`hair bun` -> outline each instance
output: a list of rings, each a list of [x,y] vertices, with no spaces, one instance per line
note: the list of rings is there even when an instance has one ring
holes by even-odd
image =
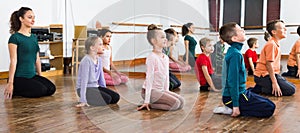
[[[157,25],[153,24],[151,24],[148,26],[148,30],[154,30],[158,29]]]

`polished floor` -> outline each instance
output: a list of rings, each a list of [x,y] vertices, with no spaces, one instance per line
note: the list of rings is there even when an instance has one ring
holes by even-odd
[[[55,132],[90,132],[94,133],[101,132],[122,132],[126,133],[137,132],[296,132],[300,129],[298,126],[300,123],[300,106],[299,89],[294,96],[288,97],[269,97],[277,106],[274,116],[266,119],[241,117],[233,118],[228,115],[219,115],[212,112],[215,107],[222,105],[221,98],[221,93],[209,92],[199,92],[197,82],[195,76],[192,72],[187,73],[175,74],[182,80],[182,86],[178,89],[174,91],[185,98],[185,105],[183,109],[178,111],[161,111],[157,110],[145,111],[136,111],[137,105],[141,103],[140,91],[144,80],[145,65],[140,65],[135,67],[119,66],[119,70],[132,72],[127,73],[130,77],[130,81],[126,84],[109,88],[117,92],[121,95],[121,99],[118,104],[99,107],[89,107],[77,108],[73,106],[76,105],[78,98],[74,90],[76,80],[76,76],[69,75],[49,77],[57,86],[57,91],[54,96],[32,99],[17,97],[11,100],[3,100],[3,89],[0,90],[0,122],[0,132]],[[300,79],[289,78],[290,81],[296,84],[298,89],[300,86]],[[248,78],[247,86],[254,86],[253,77]],[[5,80],[0,80],[0,87],[5,88]],[[283,71],[287,71],[285,65],[286,61],[282,60]]]
[[[157,110],[145,111],[136,111],[137,105],[141,103],[142,99],[140,95],[140,91],[144,80],[144,76],[130,76],[130,81],[126,84],[110,88],[116,91],[121,95],[121,99],[118,104],[98,107],[87,107],[79,108],[73,107],[76,105],[78,98],[74,91],[76,76],[67,75],[63,76],[48,77],[57,85],[57,92],[52,96],[32,99],[28,98],[16,97],[11,100],[3,100],[3,89],[5,86],[5,80],[0,80],[0,87],[2,88],[0,92],[0,132],[14,133],[42,132],[60,133],[75,132],[90,132],[94,133],[101,132],[118,132],[118,133],[147,132],[239,132],[299,132],[300,128],[300,94],[299,88],[294,96],[284,97],[273,97],[267,96],[277,105],[274,115],[269,118],[261,118],[243,117],[233,118],[228,115],[223,115],[215,114],[211,111],[217,106],[222,105],[221,98],[221,93],[211,92],[199,92],[198,87],[199,86],[193,73],[176,74],[182,80],[182,86],[178,89],[174,91],[183,96],[186,102],[182,110],[174,111],[163,111]],[[300,79],[289,78],[290,81],[296,84],[298,89],[300,86]],[[253,77],[248,78],[247,86],[254,86]]]

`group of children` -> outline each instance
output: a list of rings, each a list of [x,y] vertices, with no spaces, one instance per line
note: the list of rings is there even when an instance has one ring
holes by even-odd
[[[231,46],[222,60],[222,79],[222,83],[216,83],[223,85],[218,87],[213,83],[219,80],[213,80],[214,69],[209,56],[214,52],[214,46],[211,39],[204,37],[199,42],[202,52],[197,58],[194,66],[197,78],[200,84],[200,90],[205,90],[222,91],[222,99],[228,114],[234,117],[239,116],[269,117],[273,115],[276,106],[272,101],[258,94],[264,94],[278,96],[289,96],[295,93],[296,87],[280,75],[280,59],[281,55],[279,41],[286,37],[286,29],[282,20],[275,20],[267,23],[267,30],[270,36],[268,41],[265,45],[258,59],[255,50],[258,46],[257,39],[251,38],[247,40],[249,47],[244,56],[241,52],[243,43],[246,39],[244,30],[237,24],[233,22],[225,24],[221,27],[219,33],[220,39]],[[153,50],[146,59],[146,78],[142,88],[141,94],[144,101],[142,105],[138,106],[137,110],[147,109],[176,110],[183,108],[185,98],[169,90],[170,83],[169,68],[171,63],[176,63],[175,69],[181,70],[190,68],[188,63],[178,62],[170,57],[171,50],[178,40],[178,33],[172,29],[168,29],[164,31],[153,24],[148,26],[147,38],[149,43],[153,46]],[[86,59],[89,64],[85,68],[79,68],[79,77],[84,73],[86,77],[95,77],[97,78],[78,78],[77,90],[81,103],[77,106],[83,106],[89,104],[87,96],[94,97],[98,97],[98,105],[103,105],[112,103],[116,103],[119,99],[119,95],[113,91],[106,91],[104,81],[105,74],[103,72],[105,67],[102,67],[101,60],[97,54],[102,54],[97,45],[102,44],[100,39],[94,38],[97,41],[90,41],[90,37],[86,42],[87,57],[83,58],[82,64]],[[256,86],[246,89],[246,84],[247,70],[249,75],[253,74]],[[298,52],[295,45],[295,52],[291,52],[298,56]],[[95,100],[91,100],[90,104],[96,104]],[[217,110],[218,113],[224,113],[224,110]],[[299,40],[294,44],[299,46]],[[93,90],[86,89],[81,88],[93,88]],[[94,45],[88,43],[94,42]],[[81,85],[84,83],[89,85]],[[84,64],[79,67],[84,67]],[[295,58],[298,64],[297,58]],[[83,69],[86,71],[81,71]]]
[[[224,107],[218,108],[213,112],[229,114],[234,117],[239,116],[269,117],[273,115],[276,106],[272,101],[258,94],[264,94],[278,96],[290,96],[294,94],[296,90],[295,85],[287,81],[283,76],[291,76],[299,78],[300,70],[299,66],[300,58],[300,38],[296,41],[289,55],[287,66],[289,71],[280,75],[280,65],[281,55],[279,41],[286,38],[286,30],[284,22],[280,20],[274,20],[267,23],[267,32],[270,37],[264,36],[267,41],[261,52],[258,59],[255,50],[258,46],[257,39],[251,37],[247,42],[250,48],[246,52],[244,57],[241,51],[243,43],[246,39],[244,30],[237,24],[233,22],[225,24],[220,28],[219,33],[221,42],[214,46],[211,39],[207,38],[202,38],[199,42],[202,52],[195,61],[194,53],[195,45],[195,40],[191,35],[194,31],[192,22],[182,26],[182,32],[185,38],[186,54],[185,52],[184,61],[178,58],[178,51],[175,46],[178,39],[178,33],[173,29],[168,29],[164,31],[153,24],[148,26],[147,39],[153,49],[146,59],[146,78],[141,90],[141,95],[144,100],[143,104],[138,106],[137,110],[149,109],[174,110],[182,109],[184,105],[184,98],[174,92],[170,91],[170,87],[176,78],[170,78],[175,76],[171,76],[170,69],[174,71],[189,71],[194,66],[197,78],[200,84],[200,90],[205,90],[222,91],[222,99]],[[14,96],[35,97],[49,96],[55,93],[56,87],[51,81],[41,76],[40,61],[38,53],[39,51],[38,43],[35,36],[30,33],[30,28],[34,23],[34,14],[30,8],[23,7],[13,13],[11,17],[11,36],[9,40],[9,47],[11,58],[8,83],[4,91],[4,95],[6,99],[10,99]],[[116,104],[120,98],[120,94],[106,87],[109,85],[117,85],[128,82],[128,77],[117,70],[112,61],[112,47],[109,45],[112,32],[108,30],[104,29],[99,32],[99,36],[86,38],[85,45],[86,54],[81,61],[78,71],[78,76],[76,86],[76,91],[80,99],[76,107],[80,107],[92,105],[99,106],[110,104]],[[256,85],[246,89],[247,68],[249,75],[253,74]],[[224,42],[231,46],[224,56]],[[296,31],[300,37],[300,25]],[[221,76],[222,80],[213,80]],[[180,86],[180,82],[177,82],[176,87]],[[211,62],[210,58],[211,53],[213,57]],[[217,61],[217,65],[211,64]],[[223,83],[216,83],[220,81]]]

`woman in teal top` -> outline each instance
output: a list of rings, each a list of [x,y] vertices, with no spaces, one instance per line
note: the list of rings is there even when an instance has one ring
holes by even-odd
[[[9,76],[8,83],[5,89],[4,94],[6,99],[10,99],[14,96],[32,97],[36,97],[49,96],[55,93],[56,89],[55,85],[51,81],[46,78],[41,76],[41,64],[39,56],[39,47],[37,39],[35,35],[31,34],[31,28],[35,21],[35,17],[33,12],[31,8],[26,7],[22,7],[17,11],[16,11],[11,15],[10,22],[11,27],[10,28],[10,33],[12,34],[9,39],[8,44],[10,59]]]
[[[192,35],[194,32],[194,27],[193,23],[187,23],[182,26],[182,35],[184,38],[185,49],[186,51],[183,57],[184,61],[185,59],[186,64],[188,64],[192,67],[194,67],[196,58],[195,55],[195,48],[197,44],[196,40],[192,37]]]

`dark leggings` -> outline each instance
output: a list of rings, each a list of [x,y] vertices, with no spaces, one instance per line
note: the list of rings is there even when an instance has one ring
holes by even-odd
[[[86,98],[88,103],[92,105],[96,105],[101,106],[109,104],[115,104],[119,101],[120,97],[121,96],[117,93],[116,92],[104,87],[88,87],[86,91]],[[77,89],[77,93],[80,98],[80,89]]]
[[[14,79],[14,83],[13,96],[19,96],[31,98],[36,98],[46,96],[50,96],[54,94],[56,90],[56,88],[54,84],[51,81],[44,77],[37,75],[36,74],[33,78],[15,77]]]
[[[248,75],[253,75],[254,72],[253,72],[251,68],[252,67],[248,68]],[[256,68],[256,63],[252,63],[254,64],[254,68]]]
[[[197,58],[198,57],[196,57],[189,52],[188,58],[188,62],[191,67],[194,67],[195,66],[195,62]],[[185,57],[186,53],[185,53],[183,57],[183,60],[186,61],[186,55]]]
[[[289,66],[287,65],[288,72],[286,72],[282,73],[282,76],[289,76],[298,78],[300,76],[296,76],[298,71],[298,67],[296,66]]]
[[[272,87],[272,82],[270,76],[268,75],[264,77],[258,77],[254,75],[254,80],[256,84],[256,87],[253,88],[259,88],[262,90],[254,90],[257,92],[261,92],[268,95],[273,95],[272,92],[273,88]],[[275,76],[277,80],[277,82],[281,90],[283,96],[290,96],[294,94],[296,90],[296,86],[292,83],[288,81],[283,77],[277,74],[275,74]]]
[[[252,91],[245,90],[245,92],[239,95],[239,109],[242,117],[243,116],[264,117],[268,117],[272,116],[276,107],[276,105],[270,100],[266,98],[251,92]],[[224,105],[230,108],[233,108],[233,105],[232,100],[230,96],[223,96],[222,98]]]
[[[212,80],[216,89],[221,90],[222,88],[222,77],[214,74],[210,74]],[[210,86],[207,81],[206,85],[201,85],[200,87],[200,91],[209,91],[209,89],[208,89]]]

